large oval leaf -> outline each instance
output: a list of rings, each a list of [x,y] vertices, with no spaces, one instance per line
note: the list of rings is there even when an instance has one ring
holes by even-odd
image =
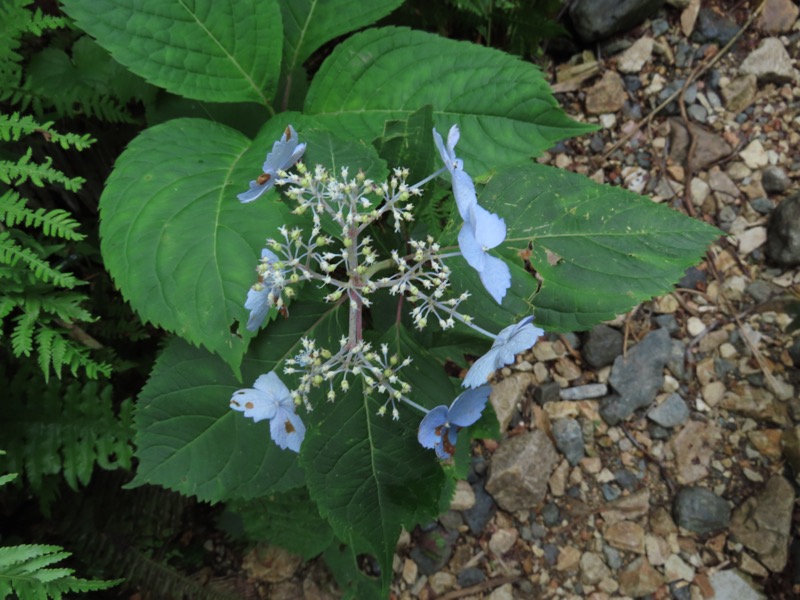
[[[538,67],[501,52],[469,43],[450,40],[428,33],[401,28],[390,27],[369,30],[351,37],[337,47],[314,78],[306,100],[304,113],[316,115],[336,132],[371,140],[382,134],[385,121],[404,119],[428,103],[433,107],[435,124],[444,135],[452,124],[460,125],[462,136],[457,151],[465,160],[465,169],[474,176],[539,155],[559,140],[593,130],[592,126],[578,123],[568,118],[558,106]]]
[[[551,331],[579,331],[626,312],[638,303],[669,291],[688,267],[697,262],[709,244],[723,232],[622,188],[597,184],[583,176],[543,165],[529,164],[495,175],[481,193],[479,203],[505,219],[509,231],[502,251],[507,257],[532,243],[530,262],[543,279],[541,291],[533,298],[537,324]]]
[[[234,2],[220,2],[213,0],[64,0],[64,10],[119,62],[151,83],[188,98],[218,102],[252,101],[269,105],[279,75],[283,35],[280,10],[275,0],[238,0]]]

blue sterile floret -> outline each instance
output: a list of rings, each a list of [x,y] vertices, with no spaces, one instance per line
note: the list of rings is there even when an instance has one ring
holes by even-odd
[[[234,410],[243,412],[245,417],[252,418],[256,423],[267,418],[270,422],[270,433],[273,440],[280,448],[299,452],[300,446],[304,438],[306,429],[300,418],[295,411],[295,405],[289,390],[274,371],[258,377],[252,388],[238,390],[231,396],[230,405]]]
[[[455,450],[458,431],[463,428],[473,424],[479,419],[488,399],[491,389],[488,384],[474,389],[466,390],[455,399],[450,406],[440,405],[431,410],[423,419],[419,426],[418,433],[418,441],[424,448],[433,448],[438,458],[443,460],[451,457]]]
[[[504,328],[498,335],[489,351],[475,362],[469,370],[462,384],[464,387],[475,388],[485,384],[491,374],[498,369],[514,361],[515,355],[531,348],[540,336],[544,335],[544,331],[540,328],[533,325],[533,316],[528,316],[518,323]]]
[[[438,131],[433,130],[434,140],[445,166],[450,173],[457,206],[464,223],[458,237],[459,247],[468,264],[477,271],[484,286],[496,302],[501,303],[511,283],[510,269],[504,261],[488,254],[488,250],[496,247],[505,240],[507,230],[503,219],[478,205],[474,184],[471,178],[463,169],[463,161],[455,156],[455,146],[459,140],[460,134],[457,126],[453,125],[449,131],[446,145]]]
[[[244,306],[250,313],[246,327],[248,331],[257,331],[264,321],[270,309],[279,301],[282,286],[279,282],[275,281],[274,274],[270,271],[269,266],[279,261],[279,257],[268,249],[264,247],[261,254],[261,264],[259,270],[260,274],[259,281],[249,289]]]
[[[279,171],[286,170],[292,167],[302,156],[306,148],[305,142],[300,145],[297,133],[292,126],[288,125],[281,139],[274,143],[271,152],[267,154],[263,167],[263,174],[249,184],[249,190],[236,196],[243,203],[248,203],[255,200],[275,185]]]

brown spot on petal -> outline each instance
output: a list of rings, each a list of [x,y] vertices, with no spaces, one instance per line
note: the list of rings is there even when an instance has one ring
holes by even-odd
[[[292,433],[296,431],[295,427],[293,426],[291,422],[287,419],[285,422],[285,429],[287,433]]]
[[[256,181],[258,185],[262,185],[269,181],[271,179],[271,175],[270,174],[262,173],[263,174],[259,175]]]
[[[253,403],[252,402],[248,402],[245,404],[245,408],[249,409],[253,409],[254,407]]]
[[[241,406],[238,402],[232,399],[231,398],[230,405],[237,406],[237,407]]]
[[[284,136],[287,141],[291,136],[291,131],[289,127],[290,126],[287,126],[284,132]]]

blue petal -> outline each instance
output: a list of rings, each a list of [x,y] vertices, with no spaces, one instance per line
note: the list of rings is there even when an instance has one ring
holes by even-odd
[[[290,392],[286,385],[279,378],[275,371],[272,371],[259,377],[254,384],[254,388],[261,390],[272,395],[278,403],[284,405],[287,399],[291,403]]]
[[[235,392],[232,396],[230,402],[231,408],[238,411],[243,412],[245,417],[252,418],[256,422],[274,417],[278,409],[278,403],[271,395],[261,390],[253,389],[242,389]]]
[[[470,218],[472,225],[474,235],[477,242],[482,248],[489,249],[497,247],[506,238],[506,226],[504,220],[497,215],[488,211],[476,203],[471,209]]]
[[[445,434],[440,441],[437,442],[434,448],[437,456],[440,460],[450,459],[455,451],[455,447],[457,440],[457,428],[446,428]]]
[[[511,284],[511,277],[510,270],[507,264],[502,260],[484,253],[484,267],[479,274],[481,281],[486,289],[497,303],[501,304],[506,293]]]
[[[290,124],[285,131],[281,139],[273,144],[272,150],[266,157],[263,167],[263,172],[274,176],[278,170],[284,170],[290,168],[302,155],[305,148],[305,144],[302,145],[302,150],[297,154],[299,139],[297,133]]]
[[[471,224],[466,221],[462,226],[458,236],[458,242],[461,253],[469,265],[480,273],[485,267],[485,260],[487,255],[475,238]]]
[[[452,171],[452,182],[453,192],[460,215],[465,222],[470,220],[470,211],[472,207],[477,205],[477,197],[473,181],[469,175],[459,166]]]
[[[447,419],[451,426],[455,425],[462,428],[473,424],[479,419],[487,403],[491,389],[491,385],[483,385],[477,388],[466,390],[454,400],[448,412]]]
[[[423,419],[419,425],[418,434],[418,442],[425,448],[434,448],[437,443],[441,443],[441,439],[442,433],[441,429],[447,421],[448,408],[444,405],[440,405],[431,410]]]
[[[249,185],[250,189],[243,193],[237,195],[237,198],[243,203],[248,203],[253,201],[260,197],[260,196],[274,185],[274,178],[272,178],[263,184],[258,184],[257,181],[251,181]]]
[[[477,360],[471,367],[467,373],[462,384],[463,387],[472,388],[476,388],[486,383],[490,375],[498,368],[496,364],[498,351],[494,346],[484,355]]]
[[[293,410],[289,410],[282,406],[277,411],[270,423],[270,434],[274,442],[282,449],[289,449],[295,452],[299,452],[301,444],[305,435],[306,429],[300,418]]]
[[[246,327],[248,331],[257,331],[264,321],[272,305],[270,298],[271,288],[265,286],[258,290],[251,288],[248,292],[244,307],[250,311],[250,315]]]

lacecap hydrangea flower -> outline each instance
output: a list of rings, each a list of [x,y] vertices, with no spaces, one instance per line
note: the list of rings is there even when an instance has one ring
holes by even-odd
[[[464,222],[458,237],[459,247],[468,264],[477,271],[484,286],[496,302],[501,303],[511,283],[510,269],[504,261],[488,254],[488,250],[496,247],[505,240],[507,229],[503,219],[478,204],[474,184],[471,178],[463,169],[463,161],[455,156],[455,147],[460,137],[458,127],[454,124],[449,131],[446,145],[438,131],[433,130],[434,140],[445,166],[450,173],[457,207]]]
[[[540,328],[533,325],[533,316],[528,316],[518,323],[505,328],[499,333],[490,350],[475,362],[469,370],[462,384],[466,388],[476,388],[485,384],[492,373],[503,366],[513,363],[515,355],[531,348],[540,336],[544,335],[544,331]]]
[[[305,435],[306,429],[300,418],[295,411],[295,405],[289,390],[274,371],[258,377],[254,384],[253,388],[237,390],[231,397],[230,405],[235,411],[243,412],[245,417],[252,418],[256,423],[267,418],[270,422],[270,434],[274,442],[281,448],[298,452]]]
[[[271,152],[267,154],[263,167],[263,173],[255,180],[250,182],[248,191],[238,194],[237,198],[243,203],[248,203],[255,200],[268,190],[275,185],[276,180],[279,171],[291,168],[302,156],[306,148],[306,143],[300,144],[297,132],[290,124],[284,132],[282,138],[274,143]]]
[[[485,385],[474,389],[466,390],[455,399],[450,406],[440,405],[429,411],[420,424],[418,431],[418,441],[425,448],[433,448],[438,458],[443,460],[451,457],[454,452],[459,430],[473,424],[479,419],[488,399],[492,386]]]

